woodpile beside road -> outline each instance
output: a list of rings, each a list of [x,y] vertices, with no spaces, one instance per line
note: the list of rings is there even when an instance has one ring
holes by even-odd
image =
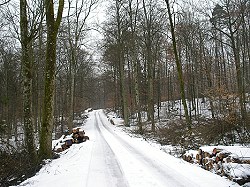
[[[243,176],[245,177],[239,176],[236,175],[239,173],[243,174],[242,168],[245,168],[246,171],[249,171],[250,167],[250,158],[244,158],[240,157],[237,155],[222,149],[214,148],[211,152],[207,152],[200,149],[197,152],[197,154],[193,153],[185,153],[182,157],[182,159],[190,163],[199,165],[202,168],[217,174],[221,176],[224,176],[240,184],[243,184],[247,182],[250,182],[250,176],[249,172],[244,173]],[[241,168],[239,170],[240,172],[236,172],[237,168]]]
[[[58,139],[56,144],[54,145],[53,150],[53,151],[58,153],[63,151],[69,148],[72,144],[86,142],[84,141],[89,140],[89,137],[85,135],[85,131],[82,128],[78,127],[73,129],[71,134],[62,135],[60,139]]]

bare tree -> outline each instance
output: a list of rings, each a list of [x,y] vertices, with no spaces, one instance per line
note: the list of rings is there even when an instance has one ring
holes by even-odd
[[[68,35],[69,51],[70,67],[69,71],[70,75],[70,89],[69,94],[70,102],[69,100],[68,118],[68,122],[67,122],[69,130],[71,130],[73,126],[74,110],[74,96],[75,80],[75,76],[77,69],[78,63],[77,54],[80,49],[81,45],[80,42],[83,40],[84,36],[84,31],[86,31],[86,22],[91,12],[94,8],[98,1],[98,0],[85,1],[81,1],[77,0],[74,2],[72,0],[68,0],[68,10],[67,21]],[[74,10],[72,8],[72,3],[74,3]]]
[[[171,32],[172,38],[172,43],[174,52],[175,60],[177,68],[178,76],[179,79],[182,103],[184,108],[185,116],[188,126],[189,129],[191,129],[191,121],[190,117],[188,113],[188,109],[187,106],[185,93],[184,82],[183,78],[181,62],[180,62],[178,54],[176,41],[175,36],[174,24],[173,23],[172,16],[170,8],[169,0],[165,0],[166,4],[167,4],[167,8],[169,19]]]
[[[129,17],[128,19],[129,25],[131,32],[131,47],[130,47],[132,63],[134,72],[134,81],[135,105],[138,121],[139,132],[142,133],[143,129],[142,128],[141,109],[140,95],[139,84],[139,68],[138,51],[138,47],[136,44],[136,33],[138,25],[137,26],[138,19],[139,5],[139,1],[137,0],[134,2],[133,0],[129,0],[128,3],[128,13]],[[133,7],[133,3],[135,3],[135,7]]]
[[[36,148],[34,140],[34,126],[32,112],[32,70],[33,63],[32,60],[32,42],[36,36],[39,28],[42,22],[43,16],[43,9],[41,5],[42,4],[38,4],[37,13],[34,14],[38,17],[31,17],[34,15],[28,15],[29,6],[26,0],[20,0],[20,24],[21,38],[22,52],[22,56],[21,60],[23,67],[23,85],[24,107],[24,121],[25,137],[27,149],[31,160],[35,163],[37,160],[36,152]],[[32,20],[28,20],[28,16],[34,19]],[[33,23],[30,26],[29,23]]]
[[[12,0],[6,0],[1,3],[0,2],[0,6],[4,5],[10,2]]]
[[[246,117],[246,113],[245,98],[244,87],[243,78],[242,67],[242,63],[240,55],[240,51],[238,43],[240,42],[238,37],[239,33],[239,29],[242,24],[243,17],[244,13],[246,10],[246,1],[244,1],[239,4],[239,8],[242,7],[241,11],[236,6],[232,6],[236,3],[230,0],[228,1],[224,1],[224,5],[223,7],[217,4],[215,7],[213,11],[213,16],[211,19],[211,21],[215,29],[217,30],[229,39],[229,46],[231,47],[233,54],[235,64],[236,74],[237,85],[239,97],[241,113],[242,118],[244,123],[245,123]],[[226,31],[223,30],[223,28],[226,28]]]
[[[39,153],[40,159],[48,158],[52,158],[52,131],[54,120],[54,95],[55,83],[56,61],[56,49],[57,35],[61,21],[64,7],[64,0],[59,0],[59,4],[57,12],[57,16],[55,19],[54,10],[54,0],[45,0],[44,4],[45,8],[46,19],[47,29],[47,37],[46,56],[45,79],[44,101],[43,108],[43,113],[41,129],[40,136],[40,148]]]

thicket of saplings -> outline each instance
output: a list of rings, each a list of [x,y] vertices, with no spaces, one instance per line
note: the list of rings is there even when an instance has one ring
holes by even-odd
[[[188,125],[184,119],[180,120],[181,119],[166,120],[164,123],[163,120],[156,124],[156,132],[152,133],[147,129],[151,128],[144,128],[144,133],[145,138],[153,138],[158,141],[162,145],[172,145],[180,148],[180,152],[179,155],[181,155],[183,151],[190,149],[198,149],[202,145],[232,145],[234,144],[249,145],[250,141],[250,114],[249,112],[244,122],[240,116],[241,115],[229,115],[224,118],[218,118],[214,119],[210,118],[200,118],[192,121],[191,128],[188,128]],[[150,126],[150,124],[144,126]]]

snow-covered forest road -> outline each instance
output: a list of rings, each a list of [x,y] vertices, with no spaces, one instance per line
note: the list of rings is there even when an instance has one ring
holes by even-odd
[[[66,187],[70,186],[79,187],[165,187],[176,187],[181,186],[189,187],[204,186],[211,187],[218,186],[222,187],[239,186],[226,179],[211,173],[191,164],[187,163],[182,160],[169,155],[162,151],[154,144],[148,142],[141,138],[132,137],[122,131],[120,127],[116,127],[109,122],[102,110],[99,110],[90,112],[87,122],[83,127],[86,133],[86,135],[90,137],[89,141],[79,144],[74,144],[68,149],[61,153],[61,157],[49,163],[43,167],[37,175],[23,182],[20,186],[35,186],[44,187],[55,186]]]
[[[170,167],[164,161],[157,158],[157,154],[153,154],[152,150],[142,147],[135,142],[129,141],[116,134],[115,129],[110,127],[109,123],[101,111],[95,113],[95,120],[94,125],[91,125],[89,131],[94,130],[95,144],[93,147],[92,158],[90,165],[90,175],[87,180],[87,186],[94,186],[89,184],[96,181],[97,174],[100,174],[100,186],[129,186],[129,184],[133,184],[133,186],[139,186],[143,184],[143,186],[199,186],[178,173]],[[96,165],[97,161],[100,164]]]
[[[89,132],[91,135],[91,139],[93,138],[94,143],[92,148],[91,150],[91,154],[86,181],[86,186],[119,186],[123,187],[127,186],[126,180],[124,177],[122,170],[114,152],[106,140],[101,130],[104,126],[100,117],[100,114],[95,112],[95,115],[93,115],[94,119],[94,123],[89,124],[91,125],[86,126],[86,132]]]

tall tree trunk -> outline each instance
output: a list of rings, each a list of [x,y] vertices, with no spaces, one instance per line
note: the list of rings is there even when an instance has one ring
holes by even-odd
[[[140,99],[139,80],[139,70],[138,66],[139,66],[137,58],[137,50],[135,42],[136,40],[135,35],[137,20],[137,16],[139,4],[138,0],[136,2],[136,9],[134,15],[133,14],[132,4],[132,0],[130,0],[129,3],[129,20],[131,31],[131,42],[132,40],[131,49],[132,63],[134,74],[134,82],[135,102],[135,106],[137,115],[139,132],[140,133],[142,134],[143,131],[142,126]]]
[[[26,0],[20,0],[20,25],[21,37],[22,55],[21,60],[23,68],[23,89],[24,105],[23,103],[24,111],[24,122],[25,138],[25,142],[26,146],[30,159],[32,163],[36,163],[37,159],[36,148],[34,138],[34,131],[32,115],[32,59],[29,52],[31,47],[32,41],[32,37],[28,36],[29,32],[28,29],[27,8],[27,4]]]
[[[71,65],[70,76],[70,90],[69,101],[70,99],[69,104],[69,112],[68,116],[69,116],[67,124],[69,131],[70,133],[73,127],[74,113],[74,97],[75,93],[74,95],[75,87],[75,62],[71,62],[70,67]]]
[[[244,104],[245,100],[245,93],[242,91],[244,91],[243,87],[244,88],[242,76],[241,64],[240,60],[239,47],[237,45],[236,40],[238,39],[237,37],[235,41],[234,33],[232,28],[232,24],[230,19],[229,22],[229,28],[231,43],[233,51],[233,54],[235,62],[236,73],[237,81],[237,85],[239,97],[240,106],[241,110],[241,115],[243,123],[244,124],[245,124],[246,116],[246,109]]]
[[[151,131],[154,132],[155,130],[154,111],[154,71],[154,67],[152,57],[152,41],[151,27],[152,27],[151,23],[151,19],[150,16],[152,15],[148,15],[146,7],[145,1],[143,0],[143,6],[144,14],[146,21],[146,50],[147,56],[146,54],[147,67],[148,93],[147,103],[148,105],[148,120],[151,121]]]
[[[59,5],[57,13],[57,17],[55,21],[54,14],[54,4],[53,0],[45,0],[46,21],[47,27],[47,35],[46,56],[45,79],[45,86],[44,97],[43,112],[41,129],[40,138],[40,148],[39,153],[40,159],[51,158],[52,156],[52,136],[54,109],[54,97],[55,89],[54,91],[55,83],[56,58],[56,45],[57,35],[60,24],[62,18],[62,14],[64,6],[64,0],[59,0]]]
[[[175,35],[174,27],[171,13],[170,9],[169,0],[165,0],[165,1],[167,5],[168,14],[170,23],[172,39],[172,43],[174,52],[175,60],[177,68],[179,81],[180,83],[180,87],[182,103],[184,108],[185,116],[189,130],[191,129],[191,121],[190,117],[188,113],[188,110],[186,100],[185,94],[184,83],[182,72],[182,69],[178,54],[177,50],[177,46],[176,42]]]
[[[128,106],[127,95],[127,91],[125,81],[125,75],[124,66],[124,62],[123,51],[122,53],[121,49],[117,49],[119,50],[119,68],[120,78],[121,90],[120,88],[121,96],[122,112],[124,120],[124,122],[125,126],[129,126],[128,115]],[[121,45],[119,45],[119,48],[121,48]]]
[[[239,53],[234,41],[233,37],[232,39],[232,44],[234,56],[235,62],[236,71],[237,83],[239,98],[241,110],[241,114],[243,121],[243,123],[245,123],[246,115],[246,109],[244,105],[245,92],[244,94],[243,89],[242,73],[241,69]]]
[[[117,26],[118,40],[117,38],[118,54],[119,67],[120,81],[120,88],[121,96],[122,112],[125,126],[129,126],[129,121],[128,117],[129,115],[128,110],[127,91],[125,81],[124,61],[124,50],[122,40],[121,18],[120,13],[121,5],[119,1],[117,0],[116,1],[116,12]]]
[[[68,104],[69,102],[68,108],[68,112],[67,116],[68,116],[67,122],[67,126],[70,132],[71,132],[72,128],[73,128],[74,110],[74,100],[75,80],[75,76],[76,68],[75,68],[77,63],[76,56],[76,44],[72,44],[72,42],[70,38],[69,37],[70,50],[69,48],[70,54],[70,60],[69,71],[70,75],[69,82],[69,95],[68,100],[69,98]]]

